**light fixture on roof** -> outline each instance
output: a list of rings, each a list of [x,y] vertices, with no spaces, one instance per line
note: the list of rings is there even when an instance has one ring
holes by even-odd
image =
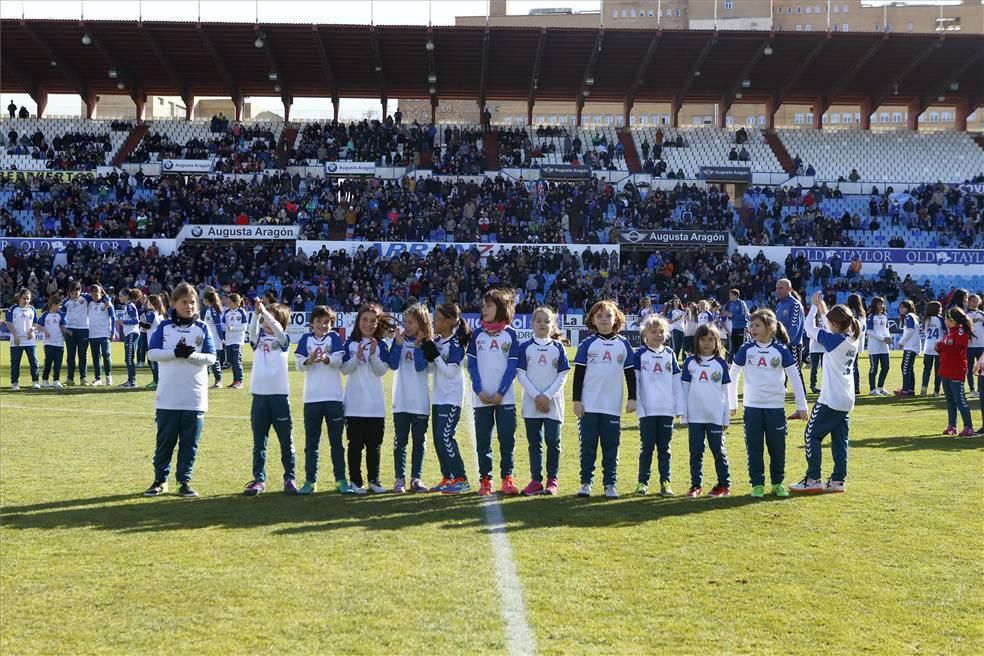
[[[52,67],[56,67],[57,66],[57,62],[55,60],[51,60],[50,62],[50,66]]]
[[[436,74],[430,73],[432,74],[429,74],[427,79],[430,84],[435,84],[437,80],[437,78]]]
[[[699,70],[694,72],[694,77],[699,77],[701,76],[701,72]]]
[[[263,48],[265,44],[265,35],[263,32],[259,32],[254,42],[254,46],[258,49]]]
[[[112,68],[108,69],[108,77],[111,79],[116,79],[118,76],[118,72],[115,68]]]
[[[960,86],[958,82],[952,82],[949,86],[949,90],[953,92],[955,92],[959,90],[959,86]]]
[[[586,78],[585,82],[588,86],[592,86],[594,83],[594,78],[590,76]]]
[[[431,51],[433,51],[435,47],[434,43],[432,39],[428,39],[425,45],[426,50]]]
[[[86,31],[81,38],[82,43],[87,46],[91,44],[92,42],[92,38]]]
[[[276,93],[280,93],[281,91],[281,87],[279,84],[275,84],[273,88]]]
[[[774,52],[772,47],[770,46],[772,45],[768,45],[763,49],[763,54],[766,56],[771,56]]]
[[[123,90],[125,87],[124,83],[121,81],[119,81],[116,86],[119,90]]]
[[[435,95],[437,90],[435,86],[431,86],[429,89],[430,96],[431,95]]]
[[[272,71],[268,73],[268,79],[271,81],[277,81],[278,79],[278,74],[276,71]]]
[[[743,95],[740,91],[735,94],[735,98],[738,99],[742,99]]]
[[[375,67],[375,71],[377,72],[381,72],[382,70],[382,66],[378,64]]]
[[[945,100],[945,96],[943,95],[939,95],[937,99],[940,102],[944,102]]]
[[[582,92],[583,96],[588,97],[590,96],[590,90],[588,89],[584,89]]]
[[[751,81],[750,79],[746,79],[742,81],[741,86],[746,89],[750,88],[751,86]]]

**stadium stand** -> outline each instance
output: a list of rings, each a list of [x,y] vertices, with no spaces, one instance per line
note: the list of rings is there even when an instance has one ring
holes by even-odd
[[[388,166],[406,166],[414,162],[416,154],[424,144],[425,134],[420,124],[397,125],[389,117],[385,122],[373,121],[352,122],[347,124],[334,121],[318,121],[306,122],[300,127],[296,142],[289,147],[288,162],[292,164],[313,164],[334,161],[350,161],[373,162]]]
[[[643,163],[643,170],[657,177],[668,177],[671,172],[679,179],[681,170],[685,179],[699,179],[701,166],[748,166],[753,173],[769,173],[782,171],[782,167],[759,130],[742,131],[747,138],[740,143],[735,142],[737,131],[706,127],[683,129],[664,127],[647,127],[632,129],[636,146]]]
[[[215,122],[172,120],[150,122],[147,134],[127,160],[131,163],[157,162],[166,159],[214,159],[215,170],[229,173],[252,172],[275,167],[275,158],[277,143],[284,126],[282,122],[256,122],[247,124],[237,123],[218,126]]]
[[[0,130],[4,138],[4,147],[0,156],[0,170],[93,170],[98,166],[108,165],[127,137],[130,124],[104,120],[27,118],[0,121]]]

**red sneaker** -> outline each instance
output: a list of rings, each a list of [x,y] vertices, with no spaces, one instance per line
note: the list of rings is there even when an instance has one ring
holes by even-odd
[[[728,487],[717,485],[708,493],[708,497],[725,497],[730,495],[730,491]]]
[[[522,490],[521,494],[525,496],[532,496],[541,494],[544,490],[544,486],[540,482],[535,480],[531,480],[527,486]]]
[[[944,435],[953,436],[957,435],[957,429],[953,426],[947,426],[943,432]]]
[[[503,478],[501,488],[501,493],[505,495],[518,495],[520,492],[512,476],[507,476]]]
[[[974,437],[975,435],[974,431],[972,427],[966,427],[956,436],[961,437]]]
[[[557,478],[548,478],[546,486],[542,494],[551,495],[557,495],[558,491],[558,483],[559,483]]]
[[[703,492],[701,486],[692,486],[686,495],[691,498],[696,498],[700,496]]]
[[[491,481],[491,478],[487,477],[482,477],[478,493],[479,496],[491,496],[493,492]]]

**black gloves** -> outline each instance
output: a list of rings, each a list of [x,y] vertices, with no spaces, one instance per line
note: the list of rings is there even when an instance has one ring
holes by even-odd
[[[196,351],[195,347],[189,345],[182,341],[176,346],[174,350],[174,354],[176,358],[182,358],[186,359],[192,354]]]
[[[440,353],[438,348],[434,341],[430,340],[424,340],[421,345],[421,348],[427,361],[430,362],[434,362],[439,357]]]
[[[146,329],[150,330],[151,324],[146,322],[140,322],[139,325],[140,328]]]

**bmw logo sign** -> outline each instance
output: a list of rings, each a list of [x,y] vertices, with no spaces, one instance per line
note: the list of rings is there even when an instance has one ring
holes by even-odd
[[[203,229],[199,226],[196,225],[192,227],[191,232],[192,236],[198,238],[196,237],[201,237],[203,233]]]
[[[174,162],[171,160],[165,160],[163,163],[163,168],[166,170],[170,170],[174,168]]]
[[[327,163],[327,170],[329,173],[333,173],[337,171],[338,167],[336,163]]]

